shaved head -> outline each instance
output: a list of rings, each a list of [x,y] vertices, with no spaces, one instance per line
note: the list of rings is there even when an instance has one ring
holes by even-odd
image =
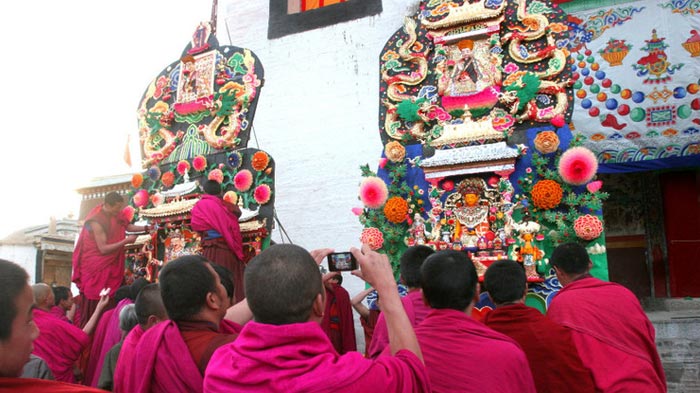
[[[50,307],[54,305],[53,299],[53,292],[51,288],[47,284],[43,283],[39,283],[32,285],[32,289],[34,298],[34,304],[42,308]]]
[[[162,299],[159,284],[154,282],[153,284],[149,284],[142,288],[138,294],[135,301],[135,311],[138,322],[144,329],[147,325],[150,316],[154,316],[159,320],[164,320],[169,319]]]

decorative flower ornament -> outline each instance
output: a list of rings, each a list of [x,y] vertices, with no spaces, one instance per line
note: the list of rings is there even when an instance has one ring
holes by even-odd
[[[405,157],[406,151],[403,145],[402,145],[397,141],[393,141],[388,143],[385,147],[385,154],[388,159],[393,162],[397,163],[403,161]]]
[[[233,204],[237,204],[238,200],[238,195],[233,191],[228,191],[224,194],[223,199],[223,200],[229,203]]]
[[[207,165],[207,161],[205,157],[200,155],[194,158],[192,162],[192,166],[196,171],[200,172],[205,169]]]
[[[149,201],[149,195],[147,191],[143,189],[141,189],[134,194],[132,198],[133,200],[133,204],[137,207],[141,208],[147,205]]]
[[[252,158],[251,163],[252,168],[259,172],[264,170],[268,166],[269,162],[269,157],[266,152],[261,151],[257,151],[259,152],[254,153]]]
[[[563,191],[560,185],[556,182],[552,180],[539,180],[533,187],[531,193],[531,199],[536,208],[547,210],[545,209],[551,209],[559,205],[563,196]]]
[[[183,176],[189,171],[190,167],[190,165],[188,161],[184,160],[180,160],[177,164],[176,171],[182,176]]]
[[[389,221],[397,224],[405,221],[407,217],[408,211],[408,204],[406,200],[400,197],[396,196],[389,199],[386,203],[383,210],[384,214]]]
[[[351,211],[354,215],[359,216],[363,213],[363,208],[357,207],[353,207],[351,210]]]
[[[595,181],[593,181],[587,184],[586,187],[589,192],[594,193],[600,190],[603,184],[603,182],[599,180]]]
[[[128,222],[131,222],[133,219],[135,214],[135,210],[133,206],[127,205],[122,209],[121,214],[124,219]]]
[[[161,181],[165,187],[171,187],[174,183],[175,179],[175,175],[171,172],[169,171],[164,173],[163,173],[161,177]]]
[[[590,181],[595,175],[598,168],[598,163],[595,154],[590,150],[584,147],[574,147],[564,152],[559,160],[558,169],[560,175],[565,182],[574,185],[582,185]]]
[[[376,209],[382,206],[386,202],[388,195],[388,190],[386,185],[383,180],[374,176],[366,177],[361,183],[359,193],[360,199],[366,207]]]
[[[208,180],[213,180],[219,183],[220,185],[223,181],[224,177],[222,170],[217,168],[209,172],[208,176]]]
[[[229,154],[227,158],[227,162],[230,167],[234,169],[238,169],[240,166],[242,162],[242,158],[241,154],[237,151],[234,151]]]
[[[586,214],[577,218],[574,223],[574,230],[577,236],[582,239],[590,241],[595,239],[599,237],[603,231],[603,227],[602,223],[598,217],[588,214]]]
[[[534,140],[534,146],[540,153],[545,154],[549,154],[554,152],[558,150],[560,143],[559,138],[555,132],[551,131],[546,131],[538,133]]]
[[[164,201],[164,197],[159,193],[154,193],[150,198],[152,204],[157,207],[157,206],[161,205]]]
[[[252,174],[249,170],[245,169],[238,172],[234,177],[234,187],[239,191],[243,192],[249,190],[253,182],[253,178]]]
[[[374,227],[365,228],[362,232],[360,239],[361,242],[369,245],[372,250],[376,250],[380,249],[383,245],[383,241],[384,241],[382,232],[378,229]]]
[[[256,202],[261,205],[268,203],[271,197],[271,191],[270,187],[266,184],[262,184],[255,188],[253,195]]]
[[[152,166],[147,170],[147,174],[150,179],[155,182],[156,181],[161,177],[161,173],[160,168],[156,166]]]
[[[139,188],[142,184],[144,179],[142,174],[141,173],[137,173],[133,175],[131,180],[131,184],[133,188]]]

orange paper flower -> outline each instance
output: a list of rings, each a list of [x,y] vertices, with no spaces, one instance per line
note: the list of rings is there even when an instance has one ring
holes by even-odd
[[[388,159],[393,162],[399,162],[403,161],[405,157],[406,151],[403,145],[396,141],[393,141],[388,143],[385,147],[385,154]]]
[[[386,217],[390,222],[395,223],[400,223],[405,221],[407,217],[408,209],[408,204],[406,200],[400,197],[391,197],[386,203],[383,210]]]
[[[268,165],[269,163],[269,157],[266,152],[261,151],[257,151],[253,156],[251,162],[252,168],[256,170],[257,171],[261,171],[265,169]]]
[[[547,154],[555,152],[559,147],[560,141],[556,133],[552,131],[545,131],[540,133],[535,137],[534,142],[535,147],[539,152],[543,154]]]
[[[551,209],[559,205],[563,196],[563,191],[560,185],[556,182],[552,180],[541,180],[534,185],[531,194],[533,204],[538,208],[543,209]]]
[[[133,188],[138,188],[142,185],[144,178],[143,180],[143,176],[141,173],[137,173],[132,176],[131,184]]]

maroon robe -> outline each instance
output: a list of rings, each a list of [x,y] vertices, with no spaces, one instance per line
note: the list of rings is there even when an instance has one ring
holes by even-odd
[[[19,392],[23,393],[30,392],[72,393],[104,393],[104,390],[78,385],[63,382],[39,379],[25,378],[0,378],[0,392]]]
[[[423,355],[426,368],[429,375],[433,392],[492,392],[535,393],[535,387],[526,357],[521,348],[510,338],[489,328],[462,312],[450,309],[433,309],[415,330]]]
[[[326,300],[324,316],[321,326],[324,331],[329,337],[334,347],[339,354],[343,354],[352,351],[356,351],[356,343],[352,307],[349,294],[341,285],[336,284],[332,284],[332,290],[326,289]]]
[[[636,392],[659,392],[666,391],[666,382],[665,375],[655,343],[655,330],[633,293],[621,285],[604,281],[591,277],[587,277],[575,281],[565,286],[553,299],[547,314],[551,320],[572,330],[572,337],[584,365],[591,370],[597,390],[603,391]]]
[[[596,391],[590,371],[582,363],[574,344],[569,330],[553,322],[537,310],[522,304],[513,304],[499,307],[487,314],[484,319],[484,323],[489,327],[514,339],[524,351],[531,369],[538,393],[573,392],[589,393]]]
[[[72,280],[80,290],[80,321],[76,324],[82,328],[90,318],[100,298],[100,293],[103,288],[111,288],[111,297],[121,285],[124,277],[124,259],[125,249],[121,248],[109,254],[102,254],[97,245],[92,228],[93,225],[100,225],[106,236],[106,244],[112,244],[122,241],[125,237],[125,232],[129,222],[123,212],[115,216],[109,216],[103,212],[103,205],[99,205],[88,214],[76,244],[72,259],[73,271]]]

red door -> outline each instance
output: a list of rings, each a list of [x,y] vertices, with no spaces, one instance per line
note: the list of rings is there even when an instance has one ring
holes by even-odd
[[[662,173],[660,177],[664,201],[664,210],[665,230],[668,253],[671,297],[700,297],[700,172],[693,171]]]

